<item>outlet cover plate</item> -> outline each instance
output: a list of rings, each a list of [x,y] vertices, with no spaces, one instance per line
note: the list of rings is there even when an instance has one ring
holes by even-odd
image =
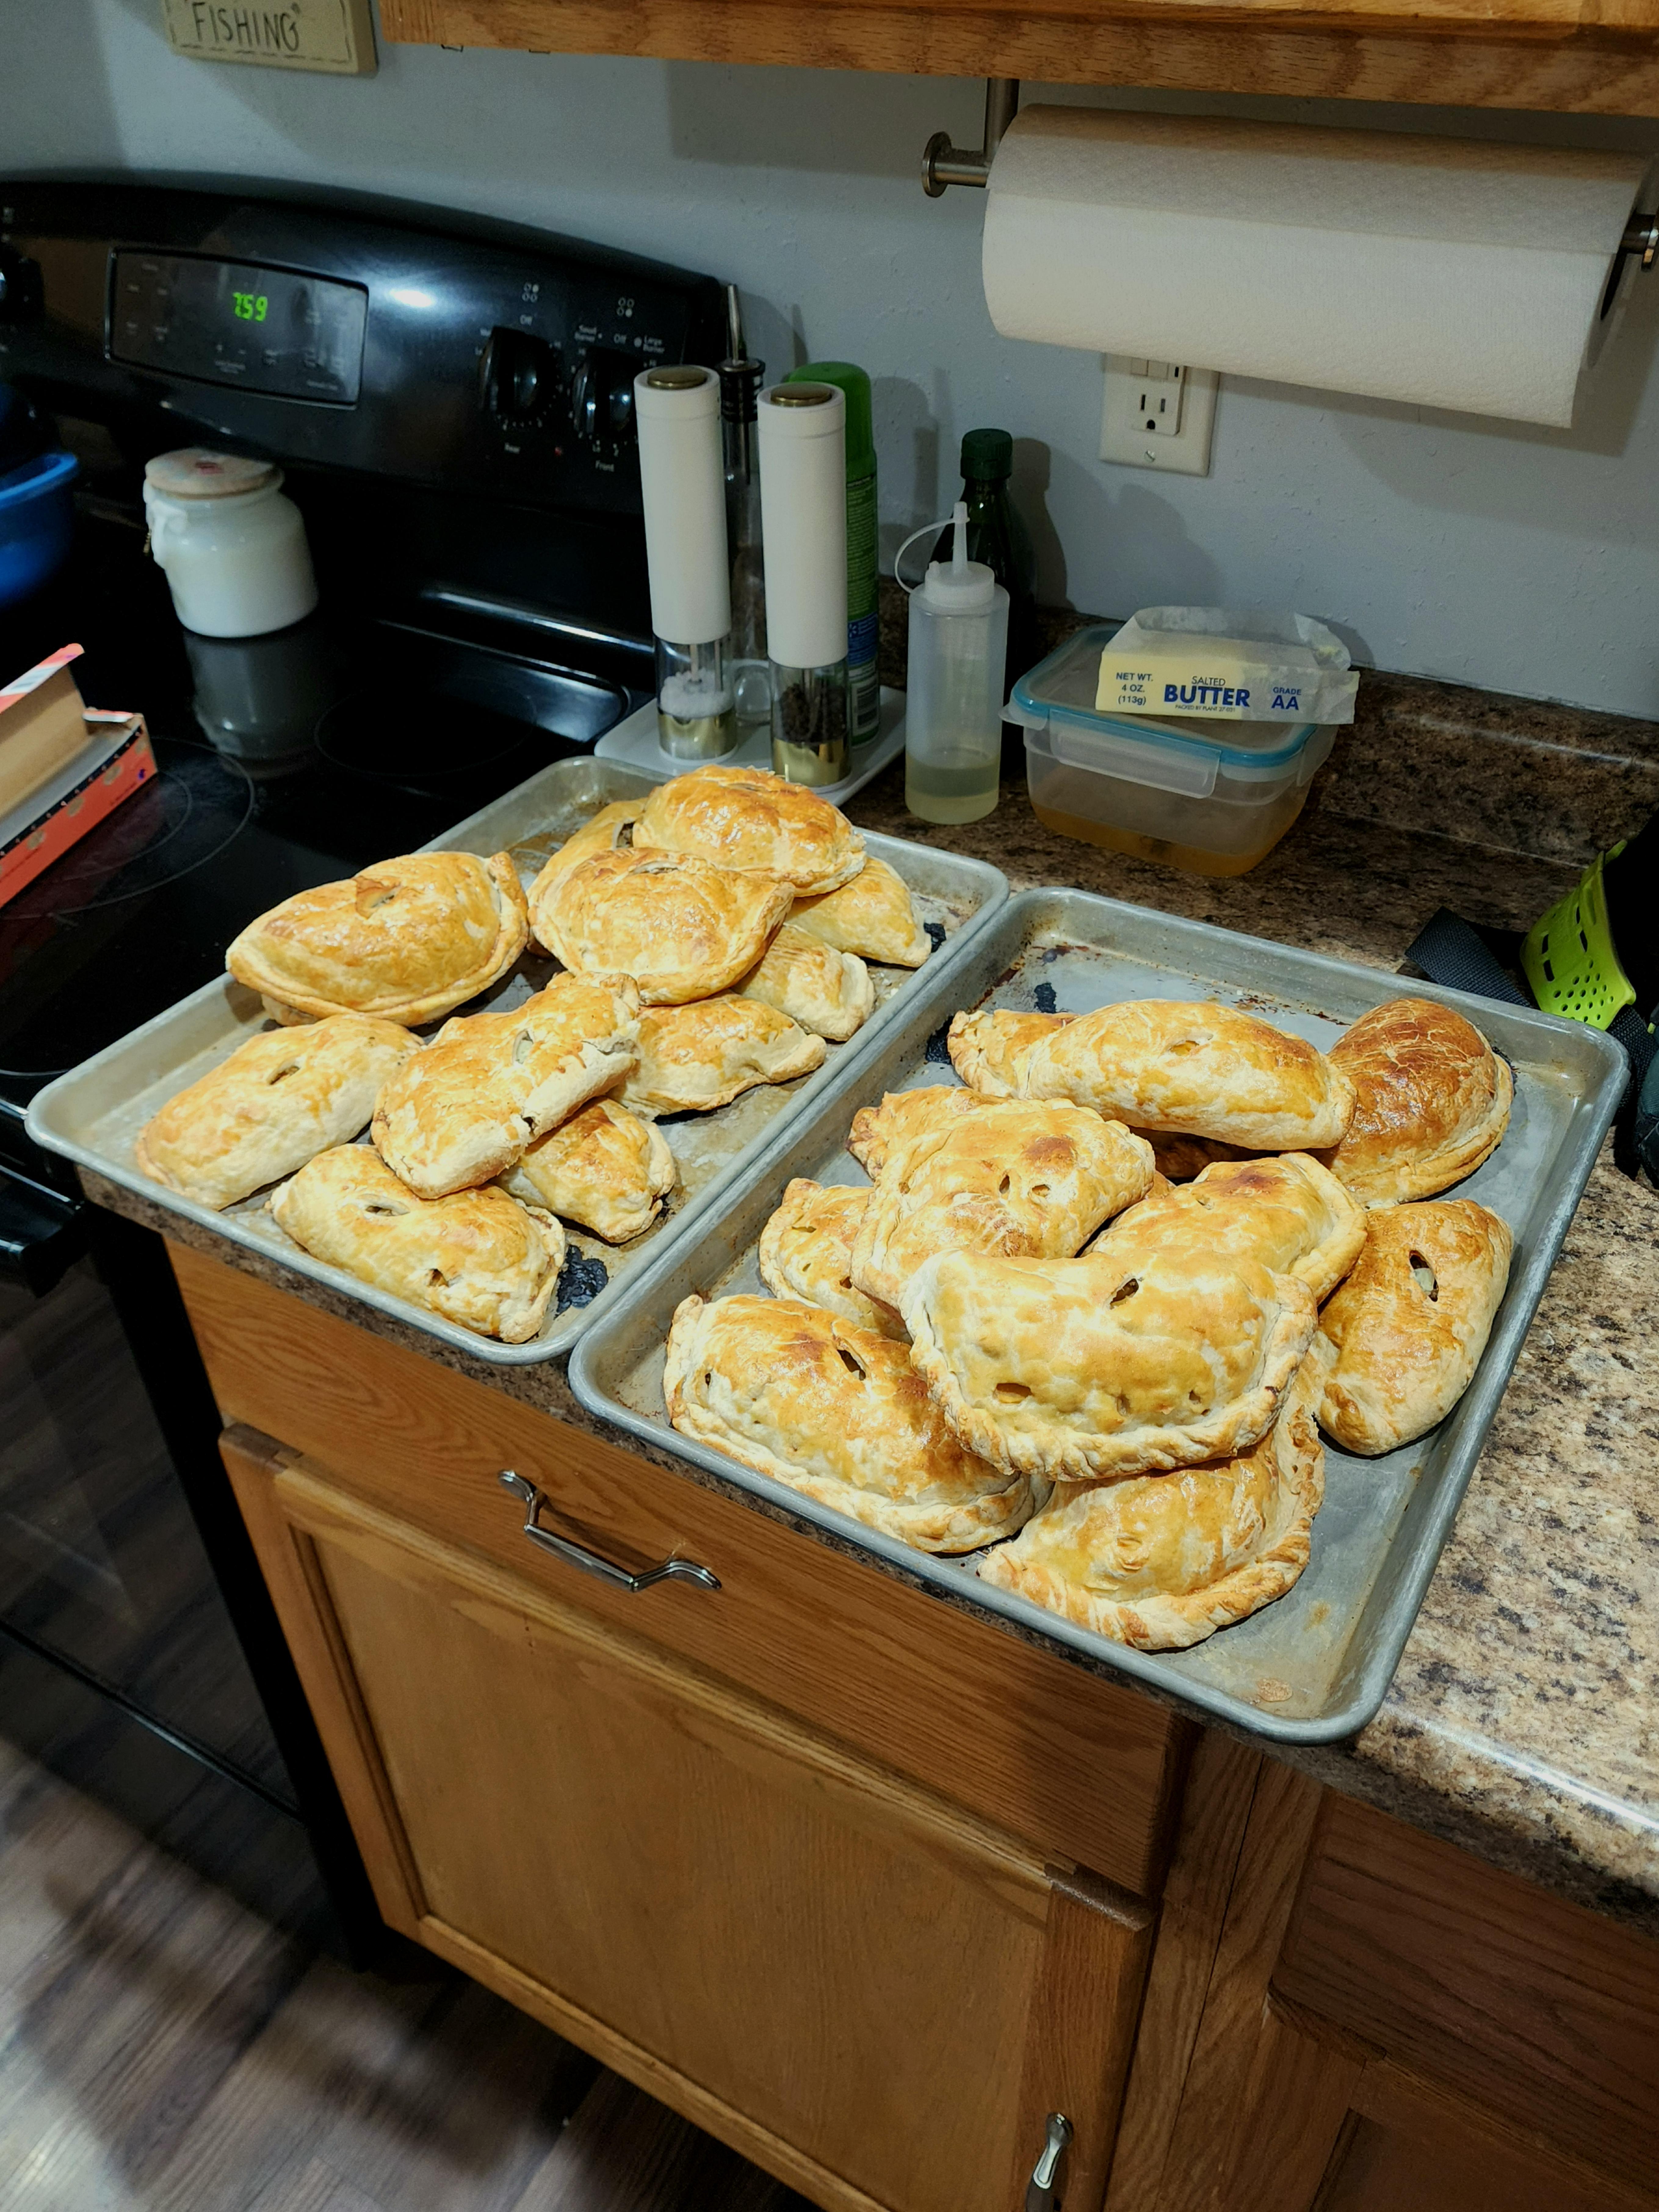
[[[1103,356],[1104,374],[1100,459],[1172,474],[1208,475],[1218,373],[1189,367],[1181,370],[1178,387],[1168,377],[1148,383],[1146,361],[1109,355]],[[1140,404],[1149,389],[1161,397],[1179,390],[1179,429],[1148,432]]]

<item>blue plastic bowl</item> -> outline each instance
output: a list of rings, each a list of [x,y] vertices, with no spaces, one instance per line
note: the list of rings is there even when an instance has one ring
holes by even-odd
[[[73,538],[74,514],[71,484],[79,467],[76,457],[59,450],[42,455],[0,477],[0,608],[22,599],[45,582],[67,559]]]

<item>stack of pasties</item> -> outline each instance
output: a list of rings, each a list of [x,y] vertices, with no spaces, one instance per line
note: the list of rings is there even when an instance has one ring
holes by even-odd
[[[686,1432],[927,1549],[975,1549],[988,1498],[1010,1535],[980,1562],[981,1577],[1105,1635],[1151,1650],[1185,1647],[1255,1612],[1291,1589],[1305,1565],[1325,1480],[1319,1427],[1351,1452],[1382,1453],[1412,1442],[1446,1414],[1473,1375],[1504,1290],[1511,1239],[1502,1220],[1470,1200],[1419,1203],[1470,1171],[1501,1139],[1512,1091],[1509,1070],[1463,1017],[1425,1000],[1395,1000],[1356,1024],[1328,1054],[1255,1016],[1218,1005],[1146,1000],[1077,1016],[987,1009],[951,1024],[950,1056],[964,1083],[892,1094],[855,1116],[848,1144],[872,1187],[791,1183],[761,1239],[761,1276],[775,1300],[685,1301],[670,1334],[670,1418]],[[828,1374],[826,1342],[839,1350],[834,1425],[861,1442],[829,1471],[822,1396],[811,1421],[757,1358],[757,1312],[766,1315],[777,1372],[803,1363]],[[911,1512],[906,1490],[918,1423],[942,1422],[962,1456],[929,1463],[929,1518]]]

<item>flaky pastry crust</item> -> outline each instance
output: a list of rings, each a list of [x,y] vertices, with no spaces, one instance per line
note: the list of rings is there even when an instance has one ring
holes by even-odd
[[[761,1084],[787,1082],[820,1066],[828,1050],[823,1040],[760,1001],[731,994],[685,1006],[647,1008],[641,1019],[637,1063],[619,1093],[623,1104],[647,1117],[684,1110],[713,1111]]]
[[[613,1244],[639,1237],[656,1218],[662,1201],[677,1185],[678,1171],[672,1152],[659,1132],[608,1097],[599,1097],[532,1146],[501,1180],[508,1193],[527,1204],[541,1206],[588,1230]]]
[[[967,1087],[990,1098],[1023,1096],[1024,1070],[1033,1048],[1075,1020],[1074,1015],[994,1008],[958,1012],[951,1019],[947,1035],[947,1048],[953,1067]]]
[[[1156,1250],[1127,1269],[1120,1261],[1009,1259],[950,1251],[927,1261],[908,1280],[898,1303],[912,1338],[911,1358],[963,1445],[1007,1468],[1060,1480],[1110,1480],[1197,1463],[1246,1449],[1267,1431],[1314,1333],[1318,1313],[1310,1291],[1298,1278],[1201,1252]]]
[[[976,1111],[988,1102],[981,1094],[963,1086],[933,1085],[884,1095],[878,1106],[861,1108],[853,1119],[847,1147],[873,1182],[880,1180],[889,1153],[927,1127]]]
[[[739,1296],[711,1302],[690,1297],[677,1309],[668,1341],[663,1383],[670,1420],[678,1431],[866,1525],[924,1551],[945,1553],[969,1552],[1022,1525],[1036,1503],[1031,1483],[976,1460],[951,1436],[899,1344],[851,1326],[821,1309],[788,1300]]]
[[[216,1067],[168,1101],[143,1129],[135,1146],[135,1162],[146,1176],[198,1203],[219,1211],[296,1170],[318,1152],[349,1141],[366,1127],[380,1088],[418,1048],[418,1040],[402,1026],[372,1016],[332,1016],[290,1030],[264,1032],[247,1039]]]
[[[1322,1155],[1327,1164],[1364,1204],[1375,1207],[1431,1197],[1465,1178],[1496,1149],[1508,1126],[1514,1093],[1511,1072],[1472,1024],[1454,1009],[1422,999],[1405,998],[1386,1002],[1352,1024],[1330,1049],[1328,1058],[1353,1082],[1357,1101],[1353,1121],[1340,1145]]]
[[[1090,1256],[1130,1261],[1136,1254],[1160,1245],[1255,1260],[1272,1271],[1297,1274],[1322,1301],[1352,1268],[1366,1243],[1367,1212],[1328,1170],[1309,1154],[1286,1153],[1210,1165],[1189,1183],[1173,1185],[1122,1213],[1096,1240]]]
[[[933,949],[907,884],[888,862],[867,854],[863,868],[840,890],[797,900],[788,921],[837,949],[882,964],[919,967]]]
[[[824,1186],[798,1177],[786,1186],[781,1202],[763,1229],[757,1254],[761,1279],[775,1295],[819,1307],[854,1325],[902,1343],[908,1340],[897,1310],[866,1295],[855,1287],[850,1275],[852,1247],[871,1194],[866,1187]]]
[[[385,860],[354,877],[300,892],[247,925],[226,951],[227,969],[237,980],[285,1010],[311,1017],[361,1012],[413,1026],[437,1018],[483,992],[506,973],[524,949],[529,935],[526,899],[510,856],[449,852],[405,855]]]
[[[1319,1406],[1319,1424],[1342,1449],[1365,1456],[1379,1455],[1415,1441],[1449,1413],[1472,1379],[1503,1298],[1513,1248],[1512,1232],[1498,1216],[1471,1200],[1413,1203],[1370,1213],[1366,1246],[1347,1279],[1326,1306],[1319,1325],[1336,1353]]]
[[[563,1231],[551,1214],[522,1206],[498,1188],[467,1191],[433,1201],[423,1200],[398,1180],[370,1146],[348,1144],[319,1155],[272,1194],[269,1209],[284,1232],[312,1255],[471,1330],[515,1344],[537,1336],[555,1293],[566,1249]]]
[[[774,938],[757,966],[740,984],[740,994],[771,1006],[811,1031],[832,1042],[844,1042],[856,1033],[874,1009],[874,988],[867,968],[856,955],[842,952],[787,921]]]
[[[811,790],[762,769],[715,762],[656,786],[634,825],[634,846],[690,854],[722,867],[757,872],[789,884],[796,896],[829,893],[853,879],[865,866],[863,838],[839,811]]]
[[[721,994],[754,968],[793,902],[789,887],[763,875],[714,866],[697,857],[636,847],[599,853],[558,873],[556,854],[531,887],[530,912],[537,939],[570,970],[597,974],[621,972],[634,976],[645,1006],[683,1004]]]

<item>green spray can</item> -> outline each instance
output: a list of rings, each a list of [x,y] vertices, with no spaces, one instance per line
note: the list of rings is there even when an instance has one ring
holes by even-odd
[[[798,368],[787,380],[812,381],[838,386],[845,396],[847,497],[848,640],[848,707],[849,735],[854,745],[868,743],[878,735],[881,718],[878,670],[877,458],[873,441],[871,380],[864,369],[846,362],[821,362]]]

